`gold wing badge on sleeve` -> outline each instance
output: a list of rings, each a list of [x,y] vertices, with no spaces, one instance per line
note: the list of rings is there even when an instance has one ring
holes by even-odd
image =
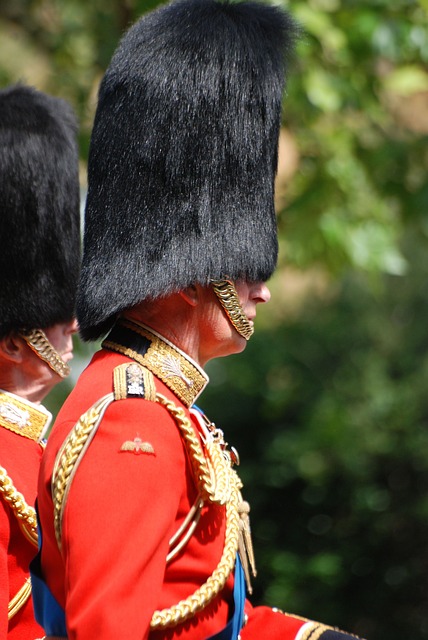
[[[120,448],[120,452],[132,452],[136,454],[146,453],[155,455],[155,451],[152,444],[148,442],[143,442],[140,437],[136,436],[133,440],[126,440]]]

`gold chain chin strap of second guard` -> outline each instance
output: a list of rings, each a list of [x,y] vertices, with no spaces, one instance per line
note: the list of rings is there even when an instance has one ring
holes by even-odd
[[[52,345],[44,332],[40,329],[32,329],[34,330],[20,332],[21,337],[25,340],[29,347],[59,376],[62,378],[67,378],[70,374],[70,368],[63,360],[60,355]]]
[[[221,558],[216,568],[206,582],[192,594],[172,607],[154,612],[150,626],[151,630],[173,627],[187,620],[206,607],[222,590],[235,565],[238,544],[240,524],[239,505],[241,501],[240,491],[242,484],[237,474],[232,468],[228,467],[219,444],[213,442],[209,448],[208,459],[204,454],[201,445],[189,419],[182,408],[177,406],[160,394],[156,394],[156,401],[163,405],[175,420],[182,434],[190,458],[195,479],[202,499],[220,504],[226,504],[226,523],[225,542]],[[108,394],[83,414],[70,433],[58,455],[52,480],[52,494],[54,502],[54,511],[55,533],[58,545],[61,550],[61,535],[62,515],[65,504],[65,498],[73,473],[73,469],[88,440],[95,431],[107,407],[114,399],[113,394]]]

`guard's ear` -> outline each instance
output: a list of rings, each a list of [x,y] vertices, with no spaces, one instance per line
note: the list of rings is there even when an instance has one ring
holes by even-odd
[[[13,333],[0,339],[0,357],[10,362],[17,364],[21,363],[23,359],[23,355],[26,344],[24,340],[18,335]]]
[[[199,298],[198,288],[194,285],[190,285],[190,286],[180,291],[179,294],[188,304],[194,307],[198,304]]]

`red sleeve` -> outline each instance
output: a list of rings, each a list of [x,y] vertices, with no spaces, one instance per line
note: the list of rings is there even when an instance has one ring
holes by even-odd
[[[281,640],[294,640],[300,629],[307,621],[303,619],[285,614],[276,609],[264,606],[252,607],[247,600],[245,608],[246,618],[246,623],[241,632],[241,636],[242,640],[257,640],[265,636],[267,629],[269,638],[281,638]]]
[[[66,569],[67,626],[70,639],[91,640],[97,637],[107,640],[121,638],[147,638],[152,615],[160,598],[169,540],[173,533],[174,524],[181,496],[186,489],[184,484],[186,461],[180,436],[174,420],[162,406],[148,401],[130,399],[113,403],[108,409],[94,437],[79,466],[70,488],[63,525],[63,551]],[[140,439],[147,451],[120,451],[124,442],[136,442],[135,438]]]
[[[253,607],[247,600],[245,609],[246,615],[246,622],[239,637],[243,640],[259,640],[262,638],[279,638],[282,640],[302,640],[306,638],[322,640],[358,640],[357,636],[345,632],[330,626],[291,614],[285,613],[278,609],[262,606]]]

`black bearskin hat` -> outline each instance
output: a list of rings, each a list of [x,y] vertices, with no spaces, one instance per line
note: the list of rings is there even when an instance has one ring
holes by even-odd
[[[48,328],[57,323],[71,320],[74,314],[76,293],[80,262],[80,200],[78,171],[77,126],[73,111],[65,101],[49,96],[30,87],[16,85],[0,91],[0,321],[0,338],[14,331]]]
[[[145,299],[155,299],[195,283],[208,284],[211,279],[267,280],[275,268],[277,257],[277,232],[273,198],[281,108],[287,55],[292,49],[297,29],[288,14],[278,8],[252,1],[212,0],[177,0],[143,17],[124,36],[101,83],[90,149],[82,274],[79,287],[77,309],[82,338],[90,340],[105,334],[121,311]]]

